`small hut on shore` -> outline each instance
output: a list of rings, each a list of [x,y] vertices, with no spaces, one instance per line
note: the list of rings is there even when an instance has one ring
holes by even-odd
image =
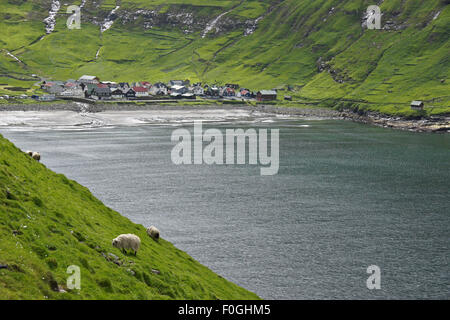
[[[272,101],[277,99],[277,92],[274,90],[262,90],[257,92],[257,100],[260,101]]]
[[[423,110],[424,106],[424,103],[422,101],[418,101],[414,100],[416,101],[412,101],[410,106],[411,106],[412,111],[413,110]]]

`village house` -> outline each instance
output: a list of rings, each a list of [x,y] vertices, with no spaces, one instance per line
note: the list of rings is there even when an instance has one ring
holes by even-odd
[[[98,84],[100,82],[98,77],[94,76],[86,75],[84,75],[78,79],[79,84],[80,83],[87,84]]]
[[[171,94],[179,94],[181,95],[188,92],[189,90],[185,86],[179,85],[173,85],[170,90]]]
[[[190,85],[190,81],[188,80],[170,80],[168,84],[169,89],[170,88],[174,86],[188,86]]]
[[[83,91],[81,88],[77,87],[72,87],[74,88],[67,88],[62,92],[59,94],[60,96],[77,97],[82,97],[84,92]]]
[[[117,87],[117,83],[116,82],[108,81],[103,81],[99,83],[106,85],[111,88],[112,87]]]
[[[148,89],[144,87],[138,86],[137,86],[133,87],[133,88],[136,97],[148,97],[149,95]]]
[[[150,88],[149,92],[153,95],[167,95],[168,92],[167,87],[164,83],[160,82],[156,83]]]
[[[106,87],[100,86],[96,86],[92,91],[92,95],[97,97],[100,100],[106,100],[110,98],[111,96],[111,92],[109,87],[107,85]]]
[[[64,82],[63,81],[56,80],[54,81],[45,82],[44,80],[44,83],[49,83],[55,85],[61,86],[62,87],[64,86]]]
[[[226,84],[225,86],[229,88],[231,88],[235,90],[238,90],[240,88],[239,84]]]
[[[124,92],[119,88],[117,88],[111,92],[111,97],[114,99],[123,99],[125,95],[124,96]]]
[[[245,98],[252,98],[252,94],[249,89],[243,88],[242,90],[241,88],[240,94],[239,92],[240,97]]]
[[[85,84],[83,82],[80,86],[84,92],[86,98],[90,97],[93,93],[94,88],[97,88],[97,85],[95,84]]]
[[[204,94],[204,90],[201,85],[202,84],[198,84],[194,86],[191,91],[192,91],[193,94],[197,96],[203,96]]]
[[[136,97],[136,92],[131,88],[126,91],[125,92],[125,97],[128,99],[132,99]]]
[[[218,97],[220,93],[220,89],[215,86],[212,86],[212,87],[208,85],[205,85],[204,89],[206,90],[204,91],[206,96],[214,97]]]
[[[41,85],[40,88],[43,90],[47,90],[49,87],[54,85],[53,82],[48,82],[44,81]]]
[[[124,82],[120,82],[119,85],[119,87],[123,89],[123,90],[131,88],[129,84],[130,83]]]
[[[148,89],[152,87],[150,86],[152,86],[150,82],[146,81],[143,81],[139,83],[139,86],[141,86]]]
[[[41,85],[41,89],[46,90],[48,91],[51,87],[58,86],[62,88],[64,87],[64,82],[62,81],[43,81]]]
[[[277,92],[274,90],[262,90],[257,92],[257,96],[256,97],[258,101],[272,101],[277,99]]]
[[[424,106],[424,103],[421,101],[412,101],[410,106],[411,106],[412,111],[413,110],[423,110]]]
[[[211,97],[212,96],[219,96],[220,94],[220,89],[218,87],[214,86],[210,88]]]
[[[45,81],[41,83],[40,88],[43,90],[47,90],[49,87],[54,85],[53,82],[47,82]]]
[[[236,96],[235,91],[232,87],[226,87],[222,89],[222,91],[221,96],[226,97],[232,97]]]
[[[64,88],[66,89],[69,89],[74,88],[78,86],[76,80],[71,79],[67,80],[64,84]]]
[[[45,88],[48,93],[56,95],[62,93],[64,90],[64,86],[58,83],[53,83]]]

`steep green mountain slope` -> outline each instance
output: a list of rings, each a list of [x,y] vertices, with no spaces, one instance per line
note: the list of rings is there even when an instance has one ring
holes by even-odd
[[[144,227],[133,223],[116,212],[106,207],[85,188],[61,175],[51,171],[18,149],[0,135],[0,299],[258,299],[256,295],[226,280],[200,264],[165,240],[154,241],[147,236]],[[121,233],[134,233],[141,237],[142,244],[137,256],[123,253],[111,245],[111,240]],[[75,264],[81,268],[81,290],[70,290],[66,287],[67,267]]]
[[[46,31],[42,21],[47,16],[51,0],[2,0],[0,26],[5,31],[0,37],[4,55],[0,59],[0,74],[13,75],[34,73],[56,79],[76,78],[83,74],[95,74],[103,78],[120,81],[142,79],[154,81],[178,78],[220,83],[233,82],[254,89],[291,86],[296,90],[290,93],[299,100],[329,100],[332,105],[360,102],[366,107],[390,113],[403,113],[409,111],[408,104],[413,99],[425,100],[430,107],[429,113],[449,113],[450,29],[450,8],[448,0],[393,0],[377,1],[382,11],[382,30],[368,30],[362,27],[366,10],[375,1],[357,0],[251,0],[210,1],[160,0],[84,1],[81,30],[68,30],[65,25],[67,17],[65,5],[60,9],[55,30],[39,41]],[[112,28],[100,33],[100,26],[117,4]],[[7,49],[22,61],[16,61],[5,55]],[[64,4],[82,4],[82,1],[65,1]],[[8,79],[0,78],[0,82],[9,83]],[[220,16],[214,25],[210,23]]]

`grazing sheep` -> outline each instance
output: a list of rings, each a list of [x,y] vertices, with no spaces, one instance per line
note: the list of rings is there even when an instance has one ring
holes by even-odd
[[[32,158],[35,160],[40,161],[41,156],[40,153],[36,152],[33,152],[32,154]]]
[[[25,152],[27,154],[35,160],[40,161],[41,156],[39,152],[36,152],[30,151],[29,150]]]
[[[127,249],[132,249],[135,253],[136,256],[137,254],[138,249],[139,251],[141,241],[139,237],[133,234],[122,234],[117,237],[117,238],[113,239],[112,244],[115,247],[122,250],[125,254]]]
[[[158,240],[160,236],[160,232],[156,227],[152,226],[147,229],[147,233],[152,239],[157,240]]]

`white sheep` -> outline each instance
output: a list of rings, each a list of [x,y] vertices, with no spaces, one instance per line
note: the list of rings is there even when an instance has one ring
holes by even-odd
[[[39,152],[35,152],[31,151],[27,150],[29,151],[24,152],[35,160],[40,161],[41,156]]]
[[[122,234],[117,237],[117,238],[113,239],[112,244],[115,247],[122,250],[125,254],[127,249],[132,249],[134,252],[136,256],[137,254],[138,249],[139,250],[141,242],[140,238],[136,235],[132,234]]]
[[[152,226],[151,226],[147,229],[147,233],[152,239],[157,240],[158,240],[160,236],[160,232],[156,227]]]
[[[33,152],[32,154],[32,158],[35,160],[40,161],[41,156],[40,153],[36,152]]]

